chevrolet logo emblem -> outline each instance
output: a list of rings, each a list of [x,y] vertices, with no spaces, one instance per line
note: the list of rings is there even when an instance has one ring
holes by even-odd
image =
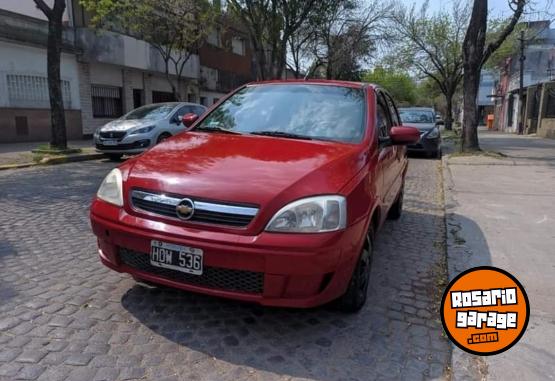
[[[194,211],[194,203],[192,200],[188,199],[182,199],[176,207],[176,213],[179,218],[183,220],[188,220],[193,217]]]

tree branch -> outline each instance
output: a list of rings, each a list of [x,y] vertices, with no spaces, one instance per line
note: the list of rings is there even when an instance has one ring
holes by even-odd
[[[506,39],[513,31],[521,16],[524,10],[526,4],[526,0],[511,0],[510,4],[515,6],[513,15],[509,23],[500,34],[497,39],[489,44],[486,48],[483,54],[481,62],[482,66],[488,60],[492,53],[496,51]]]
[[[45,0],[34,0],[36,7],[42,11],[48,19],[49,18],[52,16],[52,9],[43,1]]]

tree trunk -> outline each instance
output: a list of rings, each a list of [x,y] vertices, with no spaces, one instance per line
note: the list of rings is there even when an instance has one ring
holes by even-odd
[[[477,102],[480,78],[479,70],[478,72],[471,72],[465,75],[464,79],[463,112],[463,128],[462,151],[465,152],[480,151],[478,136],[478,109]]]
[[[445,95],[446,101],[446,108],[445,125],[445,129],[449,131],[453,130],[452,129],[453,123],[453,94],[447,94]]]
[[[65,7],[65,0],[56,0],[56,4],[53,8],[48,24],[47,61],[48,83],[51,113],[51,139],[50,144],[52,148],[63,149],[67,149],[66,121],[64,109],[60,70],[62,39],[62,33],[63,29],[62,22],[62,18]]]
[[[464,69],[463,86],[463,125],[462,148],[462,152],[470,152],[480,150],[478,138],[478,111],[477,98],[485,44],[487,23],[488,5],[488,0],[475,0],[473,4],[472,14],[463,45],[463,65]]]

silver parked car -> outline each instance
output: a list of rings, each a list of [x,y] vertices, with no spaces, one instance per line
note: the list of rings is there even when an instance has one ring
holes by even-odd
[[[206,111],[206,107],[198,104],[179,102],[171,102],[146,105],[132,111],[118,119],[110,122],[98,129],[94,134],[94,141],[97,151],[104,153],[112,160],[118,160],[122,155],[140,153],[186,128],[182,122],[182,117],[187,114],[201,115]]]

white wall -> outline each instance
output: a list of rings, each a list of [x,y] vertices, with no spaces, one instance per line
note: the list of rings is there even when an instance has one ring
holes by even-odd
[[[200,93],[200,97],[205,97],[207,100],[207,104],[206,102],[205,106],[209,107],[213,105],[215,99],[219,99],[223,98],[226,94],[222,93],[206,91],[201,90]],[[199,102],[200,104],[200,99]]]
[[[13,12],[40,19],[47,20],[43,12],[37,8],[33,0],[0,0],[0,8]],[[66,21],[68,20],[68,10],[67,5],[65,10],[63,20]],[[45,0],[46,3],[51,7],[54,1],[55,0]],[[68,5],[72,1],[68,0]]]
[[[122,69],[115,66],[95,63],[90,65],[90,79],[91,85],[102,85],[122,87],[123,85],[122,73]]]
[[[97,62],[153,72],[165,73],[165,64],[158,51],[148,43],[128,36],[106,31],[99,32],[92,29],[84,28],[76,28],[78,44],[84,51],[83,57],[85,61],[93,63]],[[200,74],[199,55],[193,54],[186,63],[182,75],[185,77],[198,79]],[[170,62],[170,73],[175,75],[175,69]]]
[[[0,41],[0,107],[10,107],[8,96],[8,91],[6,81],[6,74],[26,75],[47,76],[47,59],[46,50],[28,46],[18,45]],[[80,109],[79,86],[77,64],[75,56],[63,53],[61,61],[61,78],[70,82],[71,104],[71,109]]]

